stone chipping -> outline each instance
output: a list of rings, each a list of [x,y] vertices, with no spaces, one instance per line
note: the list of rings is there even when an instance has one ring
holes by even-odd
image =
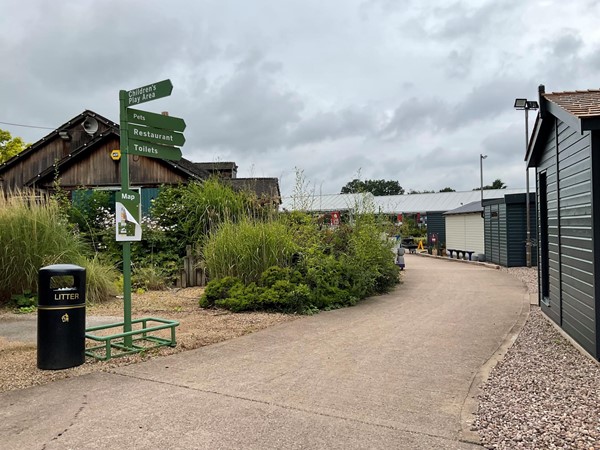
[[[524,327],[513,345],[493,370],[481,389],[480,402],[474,429],[478,432],[485,449],[600,449],[600,365],[589,356],[585,355],[560,333],[543,315],[538,306],[532,306],[530,315]],[[530,294],[537,296],[537,268],[511,268],[506,270],[528,286]]]

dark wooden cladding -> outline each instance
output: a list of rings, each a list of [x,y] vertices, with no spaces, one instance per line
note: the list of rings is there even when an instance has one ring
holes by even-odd
[[[159,159],[136,156],[129,156],[130,182],[133,185],[148,185],[175,184],[183,182],[187,182],[187,178],[185,178],[180,174],[173,171],[172,167],[165,162]]]
[[[1,185],[4,190],[8,191],[22,188],[26,182],[35,177],[48,167],[67,156],[71,147],[69,142],[61,139],[56,135],[52,140],[47,143],[40,151],[33,152],[19,157],[13,165],[7,170],[2,171],[0,174]]]
[[[593,185],[592,179],[591,132],[580,133],[557,118],[537,164],[538,182],[540,173],[546,173],[547,219],[549,260],[548,264],[549,290],[548,298],[542,300],[541,306],[546,314],[572,336],[588,351],[597,358],[596,334],[595,269],[593,262],[594,258],[594,236],[592,199]]]
[[[82,186],[103,186],[119,184],[120,182],[119,165],[118,161],[113,161],[110,155],[112,150],[119,148],[119,140],[117,136],[112,136],[86,153],[85,158],[77,158],[71,163],[65,164],[60,173],[60,183],[63,188],[68,189],[76,188]],[[42,185],[36,186],[42,188],[50,188],[53,182],[52,177],[46,177]]]
[[[526,194],[510,194],[501,199],[488,200],[484,201],[484,225],[486,258],[491,262],[508,267],[518,267],[527,265],[526,256],[527,222],[526,205]],[[536,223],[536,199],[533,192],[530,196],[530,222],[531,238],[535,241]],[[532,265],[537,265],[537,257],[535,253],[535,246],[532,250]]]

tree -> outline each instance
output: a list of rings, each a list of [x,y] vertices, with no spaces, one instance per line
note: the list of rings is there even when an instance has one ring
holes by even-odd
[[[483,186],[483,190],[485,190],[506,189],[507,187],[504,182],[501,181],[501,179],[496,179],[491,185],[487,185]],[[473,189],[473,191],[482,190],[480,189],[482,188],[478,187]]]
[[[491,189],[506,189],[507,186],[500,180],[502,179],[495,179],[490,188]]]
[[[412,189],[407,193],[409,194],[420,194],[433,193],[436,191],[430,190],[426,190],[420,191]]]
[[[437,192],[443,193],[441,192],[456,192],[453,188],[449,187],[446,187],[442,189]]]
[[[7,131],[0,129],[0,164],[6,161],[19,153],[26,148],[26,146],[22,139],[19,137],[12,138],[11,134]]]
[[[392,180],[366,180],[354,179],[341,188],[341,194],[369,192],[376,196],[399,195],[404,194],[404,189],[399,185],[398,181]]]

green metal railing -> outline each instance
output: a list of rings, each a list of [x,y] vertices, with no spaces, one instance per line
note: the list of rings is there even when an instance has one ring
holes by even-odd
[[[167,346],[176,347],[175,329],[179,324],[179,322],[172,320],[148,317],[130,321],[130,325],[137,324],[141,324],[141,328],[119,333],[104,336],[95,334],[93,332],[120,327],[122,330],[126,321],[110,324],[91,327],[86,329],[85,338],[97,342],[101,342],[102,344],[89,347],[86,348],[86,355],[99,360],[105,361],[112,358],[141,352],[160,347]],[[170,329],[170,339],[158,336],[151,335],[150,333]],[[148,326],[149,324],[158,323],[159,325]]]

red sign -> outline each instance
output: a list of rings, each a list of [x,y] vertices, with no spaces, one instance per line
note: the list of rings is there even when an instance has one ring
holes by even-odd
[[[338,226],[340,223],[340,213],[338,212],[332,212],[331,215],[331,224],[335,226]]]
[[[402,214],[398,214],[397,217],[397,222],[402,222],[403,220]]]

